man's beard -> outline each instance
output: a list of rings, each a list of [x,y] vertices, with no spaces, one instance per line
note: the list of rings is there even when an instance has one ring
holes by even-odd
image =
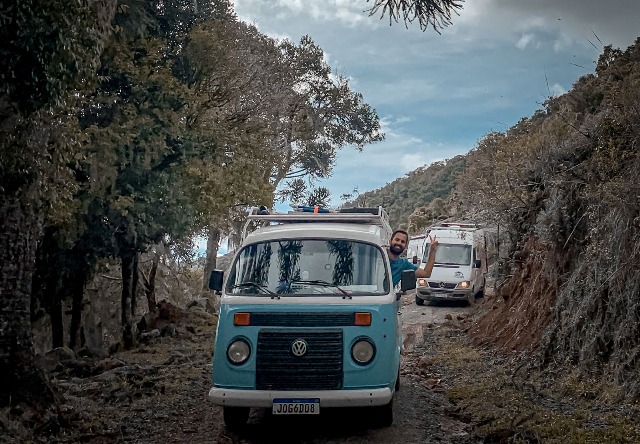
[[[391,245],[389,248],[390,252],[394,254],[395,255],[400,255],[404,250],[404,248],[398,245]]]

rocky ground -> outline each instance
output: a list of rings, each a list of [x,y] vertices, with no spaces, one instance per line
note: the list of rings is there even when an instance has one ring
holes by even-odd
[[[582,443],[640,443],[639,405],[624,404],[613,390],[572,375],[543,374],[530,367],[525,359],[517,356],[506,356],[473,347],[466,333],[474,322],[469,310],[446,306],[417,308],[407,296],[403,310],[411,313],[402,370],[401,388],[394,401],[395,422],[390,428],[379,428],[369,423],[366,409],[326,411],[314,418],[278,418],[259,410],[253,411],[247,428],[237,435],[224,428],[221,409],[210,404],[206,398],[210,383],[212,346],[217,317],[200,307],[177,311],[176,318],[144,336],[140,348],[107,356],[60,355],[42,364],[49,369],[63,400],[58,421],[51,421],[56,434],[34,433],[4,411],[0,417],[3,442],[100,443],[249,443],[292,442],[321,443]]]

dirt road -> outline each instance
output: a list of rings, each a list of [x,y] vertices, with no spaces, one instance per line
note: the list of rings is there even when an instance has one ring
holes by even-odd
[[[402,302],[405,338],[401,369],[401,387],[394,399],[394,424],[386,428],[376,427],[369,419],[367,409],[327,409],[316,417],[275,417],[263,410],[253,409],[248,425],[239,433],[227,431],[222,418],[222,409],[211,404],[206,397],[211,384],[211,353],[217,317],[203,311],[186,310],[172,336],[156,338],[134,350],[118,353],[99,365],[111,367],[106,371],[91,370],[77,364],[57,375],[59,387],[64,394],[69,422],[60,435],[48,442],[132,443],[141,444],[164,443],[285,443],[289,442],[310,443],[472,443],[471,427],[458,419],[454,409],[445,396],[446,375],[438,374],[438,366],[428,363],[439,348],[433,335],[448,313],[456,316],[468,309],[460,307],[417,307],[413,301],[413,295],[405,295]]]

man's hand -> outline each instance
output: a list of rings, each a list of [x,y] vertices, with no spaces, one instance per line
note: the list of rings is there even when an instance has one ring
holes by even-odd
[[[416,277],[427,278],[431,277],[431,274],[434,266],[435,260],[435,254],[438,243],[438,240],[436,239],[436,235],[429,235],[429,240],[431,245],[427,262],[424,269],[418,268],[416,271]]]

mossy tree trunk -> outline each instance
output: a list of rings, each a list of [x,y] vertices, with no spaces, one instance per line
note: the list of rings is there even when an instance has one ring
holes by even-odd
[[[31,288],[35,262],[37,240],[41,230],[41,223],[32,205],[24,205],[18,198],[5,197],[0,205],[0,292],[0,407],[6,407],[24,403],[31,405],[48,405],[54,403],[55,395],[45,374],[35,363],[35,354],[31,329],[30,314]]]

